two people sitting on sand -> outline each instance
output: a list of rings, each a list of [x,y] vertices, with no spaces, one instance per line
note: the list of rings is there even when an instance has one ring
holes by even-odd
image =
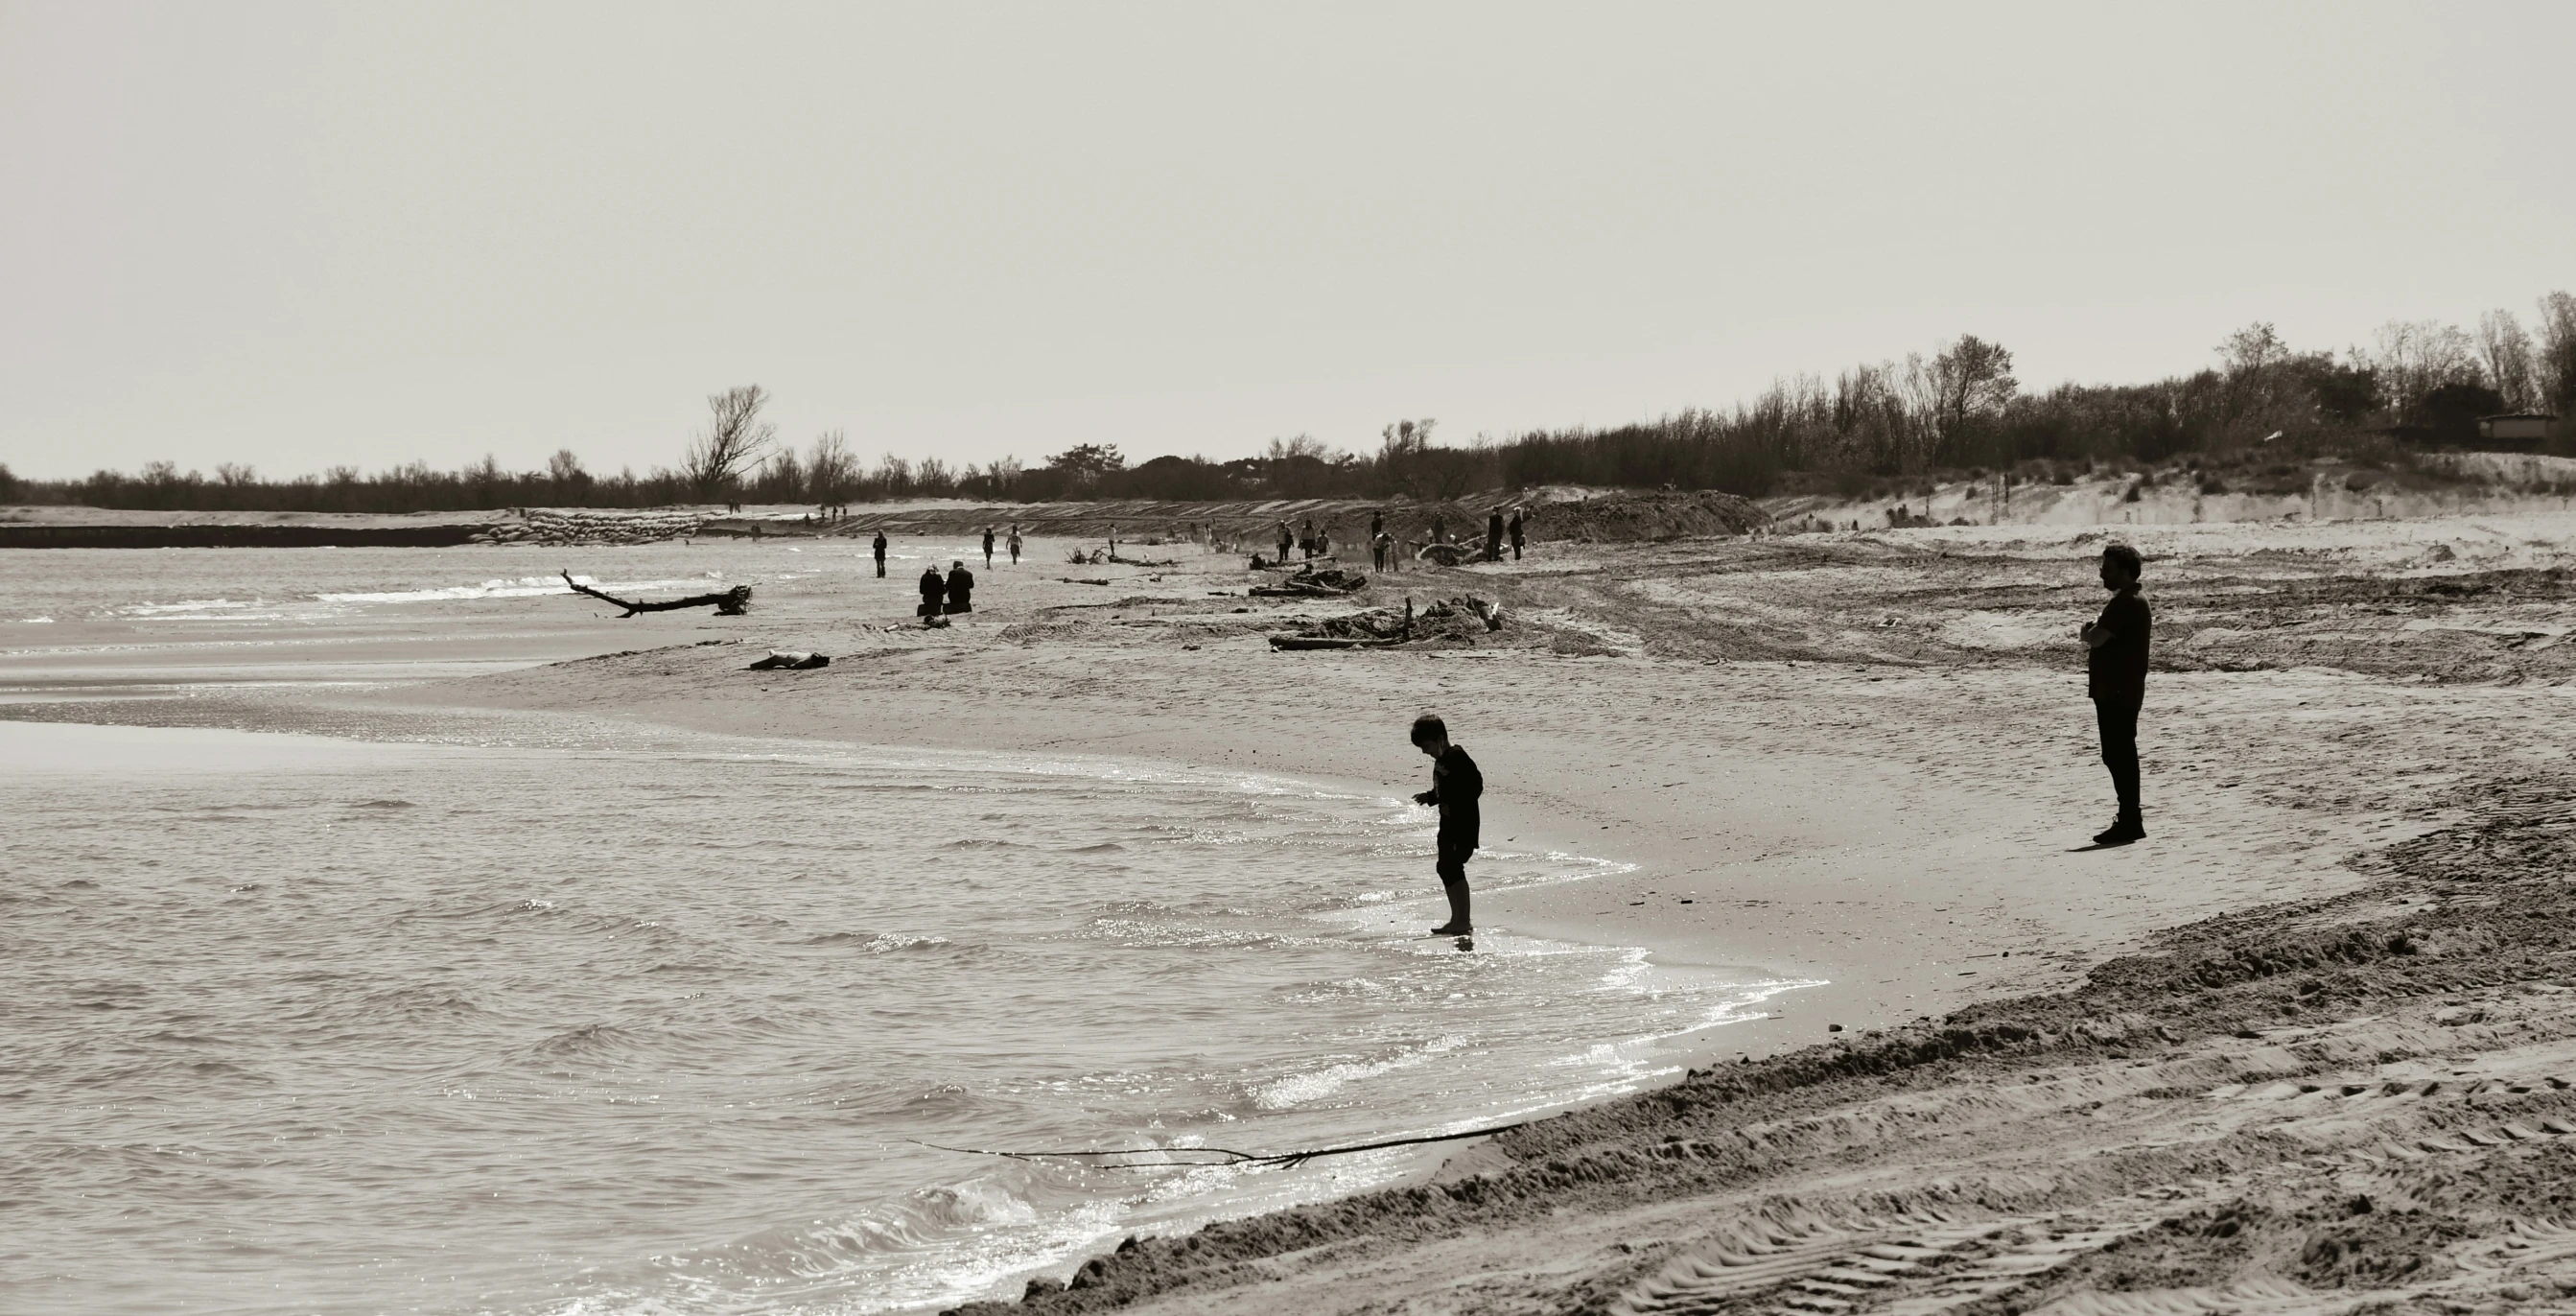
[[[975,579],[962,560],[954,560],[949,572],[944,579],[934,564],[926,568],[919,581],[920,604],[916,614],[931,622],[945,615],[971,612]]]

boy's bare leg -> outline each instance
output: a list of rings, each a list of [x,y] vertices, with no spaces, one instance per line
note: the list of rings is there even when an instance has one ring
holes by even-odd
[[[1464,935],[1472,931],[1470,912],[1470,893],[1463,862],[1443,859],[1438,868],[1450,909],[1450,918],[1446,924],[1433,930],[1433,935]]]

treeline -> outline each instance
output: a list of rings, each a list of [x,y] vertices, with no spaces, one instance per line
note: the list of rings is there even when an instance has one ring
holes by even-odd
[[[1272,440],[1261,454],[1225,461],[1165,455],[1131,466],[1114,445],[1079,444],[1032,467],[1010,457],[983,465],[885,456],[864,465],[838,430],[797,450],[760,417],[769,395],[752,385],[711,396],[709,417],[674,468],[596,476],[567,448],[541,471],[507,472],[490,457],[461,471],[437,472],[418,462],[367,476],[348,466],[278,482],[241,465],[219,464],[212,478],[159,461],[132,475],[106,469],[80,481],[22,482],[0,465],[0,500],[167,510],[275,510],[398,513],[538,505],[640,507],[687,503],[832,504],[943,497],[1022,502],[1089,499],[1210,500],[1403,496],[1444,501],[1475,491],[1555,484],[1712,489],[1759,497],[1799,478],[1849,484],[2027,463],[2160,463],[2191,453],[2223,458],[2258,446],[2282,457],[2387,445],[2474,443],[2478,418],[2520,409],[2576,416],[2576,295],[2542,296],[2531,328],[2509,311],[2488,312],[2473,331],[2429,321],[2391,323],[2344,353],[2292,348],[2266,323],[2229,335],[2209,369],[2144,385],[2065,385],[2037,394],[2020,390],[2009,349],[1969,334],[1931,353],[1787,379],[1729,410],[1694,410],[1619,428],[1539,431],[1461,446],[1435,445],[1429,418],[1386,425],[1375,452],[1340,451],[1305,436]]]

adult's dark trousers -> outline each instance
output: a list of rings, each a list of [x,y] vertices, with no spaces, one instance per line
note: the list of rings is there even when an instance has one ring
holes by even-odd
[[[2112,778],[2121,815],[2132,818],[2140,816],[2140,771],[2137,744],[2137,725],[2143,696],[2096,696],[2095,701],[2102,759]]]
[[[875,562],[877,578],[884,578],[886,575],[886,563],[884,558],[877,558]]]

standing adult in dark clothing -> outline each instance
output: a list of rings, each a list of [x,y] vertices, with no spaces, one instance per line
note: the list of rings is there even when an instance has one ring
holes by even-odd
[[[886,568],[888,541],[881,529],[873,538],[873,553],[877,578],[883,578],[887,575]]]
[[[1497,505],[1490,510],[1484,555],[1487,561],[1499,561],[1506,531],[1504,509]]]
[[[1521,559],[1524,542],[1524,515],[1521,507],[1515,506],[1511,512],[1507,526],[1507,531],[1513,560],[1517,561]]]
[[[1020,560],[1023,544],[1022,536],[1018,527],[1015,522],[1010,529],[1007,545],[1011,560],[1016,565]]]
[[[1373,544],[1384,533],[1384,515],[1383,508],[1372,510],[1369,532],[1369,538]]]
[[[1439,808],[1436,869],[1447,896],[1451,915],[1447,923],[1432,930],[1434,936],[1463,936],[1471,933],[1470,896],[1464,867],[1478,847],[1480,825],[1480,798],[1484,784],[1480,771],[1463,748],[1450,743],[1443,719],[1426,713],[1415,720],[1409,733],[1413,744],[1434,761],[1434,788],[1414,796],[1415,802]]]
[[[1278,523],[1277,530],[1278,562],[1283,565],[1288,561],[1294,536],[1289,523],[1283,520]]]
[[[1436,515],[1431,519],[1430,530],[1430,543],[1447,543],[1445,517],[1441,515]]]
[[[1382,530],[1372,534],[1371,544],[1374,569],[1380,572],[1386,571],[1390,547],[1390,539]]]
[[[952,614],[968,613],[972,611],[971,600],[975,582],[974,577],[961,560],[954,561],[945,583],[945,612]]]
[[[2143,561],[2133,547],[2115,543],[2104,548],[2100,571],[2101,584],[2114,593],[2097,620],[2079,630],[2079,637],[2088,648],[2088,693],[2095,704],[2103,760],[2112,777],[2119,804],[2115,824],[2093,838],[2098,845],[2123,845],[2145,838],[2140,800],[2140,772],[2136,738],[2147,670],[2152,621],[2150,608],[2140,594]]]
[[[992,567],[996,541],[996,536],[993,528],[989,525],[982,531],[982,550],[988,569]]]
[[[940,616],[943,610],[943,598],[947,587],[937,567],[933,565],[926,568],[918,583],[921,601],[918,614],[928,620]]]

